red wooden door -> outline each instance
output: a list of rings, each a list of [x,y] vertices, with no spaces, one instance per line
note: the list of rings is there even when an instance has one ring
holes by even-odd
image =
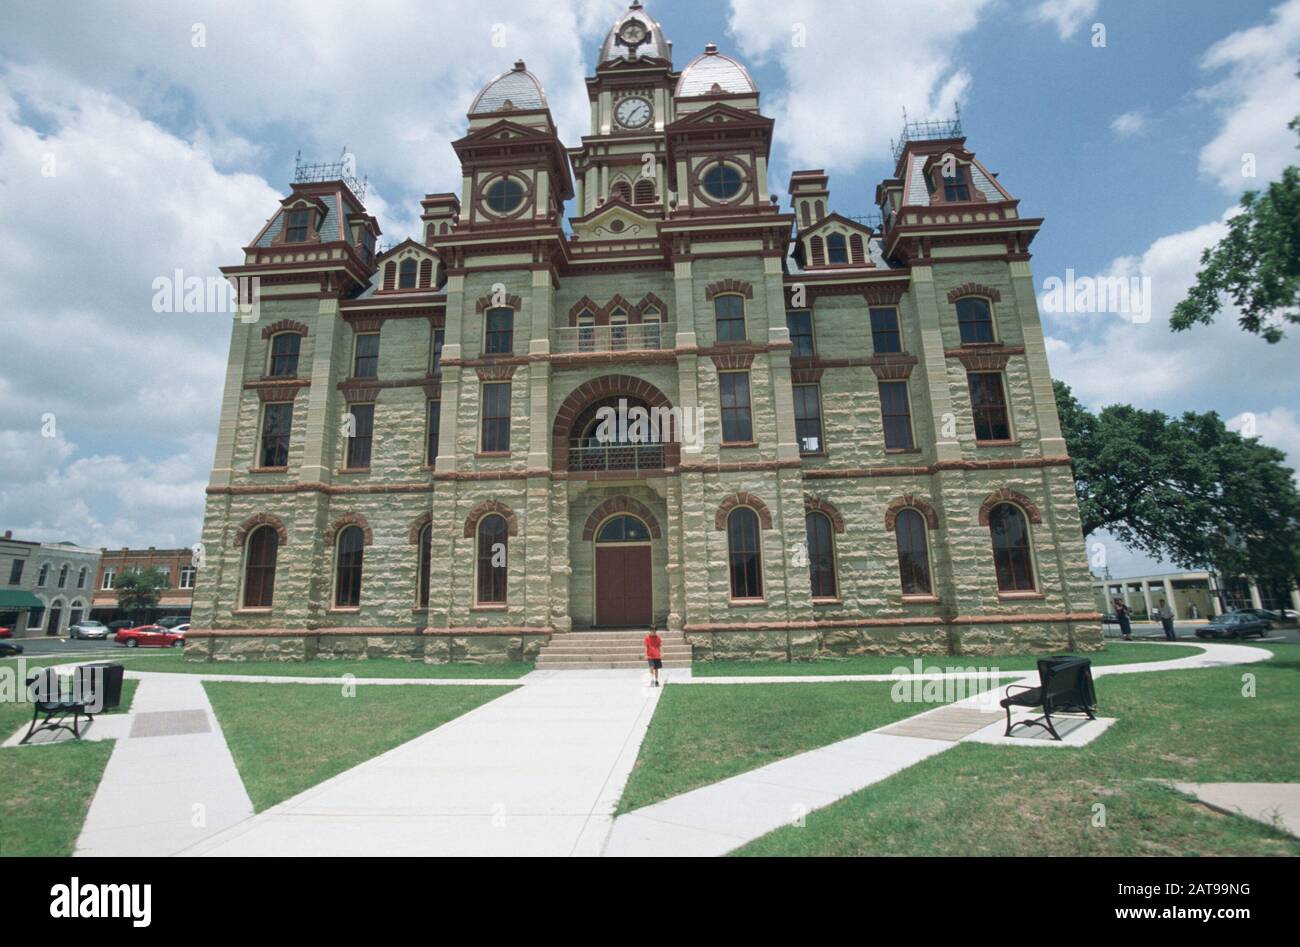
[[[648,626],[652,616],[651,589],[651,547],[647,545],[619,546],[598,546],[596,552],[596,625],[608,627]]]

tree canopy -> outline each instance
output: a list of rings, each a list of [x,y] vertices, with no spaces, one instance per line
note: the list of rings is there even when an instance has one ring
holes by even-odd
[[[1240,327],[1275,344],[1284,337],[1285,323],[1300,323],[1300,167],[1292,165],[1284,170],[1280,181],[1272,182],[1264,192],[1249,191],[1241,198],[1241,210],[1228,223],[1228,233],[1220,242],[1204,251],[1196,281],[1184,300],[1175,307],[1170,324],[1174,331],[1185,330],[1197,324],[1211,324],[1228,297],[1240,311]],[[1300,115],[1288,125],[1300,134]]]
[[[1217,414],[1188,412],[1177,418],[1127,405],[1111,405],[1095,414],[1087,410],[1062,382],[1054,382],[1056,399],[1072,466],[1085,536],[1103,529],[1128,546],[1171,561],[1184,568],[1210,568],[1226,576],[1243,575],[1267,582],[1292,584],[1300,570],[1300,491],[1281,451],[1229,430]]]
[[[158,604],[161,591],[169,586],[168,574],[159,567],[149,567],[144,569],[130,569],[119,574],[114,583],[114,589],[117,593],[119,608],[129,613],[133,614],[153,608]]]

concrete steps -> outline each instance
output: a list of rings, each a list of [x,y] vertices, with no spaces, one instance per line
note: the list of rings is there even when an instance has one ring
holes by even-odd
[[[647,630],[626,630],[577,631],[553,636],[550,642],[539,654],[536,664],[538,670],[646,668],[643,640]],[[661,631],[663,663],[665,668],[687,668],[691,667],[692,649],[680,635]]]

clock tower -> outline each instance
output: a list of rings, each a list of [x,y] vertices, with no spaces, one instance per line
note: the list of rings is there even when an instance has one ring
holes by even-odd
[[[678,78],[671,65],[671,43],[639,0],[635,0],[614,23],[602,44],[594,77],[586,79],[591,111],[591,133],[583,137],[581,146],[569,151],[577,183],[577,218],[585,217],[616,200],[635,207],[650,215],[662,216],[668,203],[665,126],[674,120],[673,91]]]

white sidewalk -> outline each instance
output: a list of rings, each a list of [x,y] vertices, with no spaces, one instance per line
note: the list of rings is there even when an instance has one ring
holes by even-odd
[[[204,838],[252,816],[252,807],[199,678],[180,674],[152,674],[140,681],[131,708],[129,733],[117,739],[76,846],[75,855],[171,856]]]
[[[530,675],[527,685],[310,789],[198,845],[185,855],[569,855],[598,853],[612,823],[612,815],[662,689],[646,687],[642,671],[571,671],[547,677]]]

